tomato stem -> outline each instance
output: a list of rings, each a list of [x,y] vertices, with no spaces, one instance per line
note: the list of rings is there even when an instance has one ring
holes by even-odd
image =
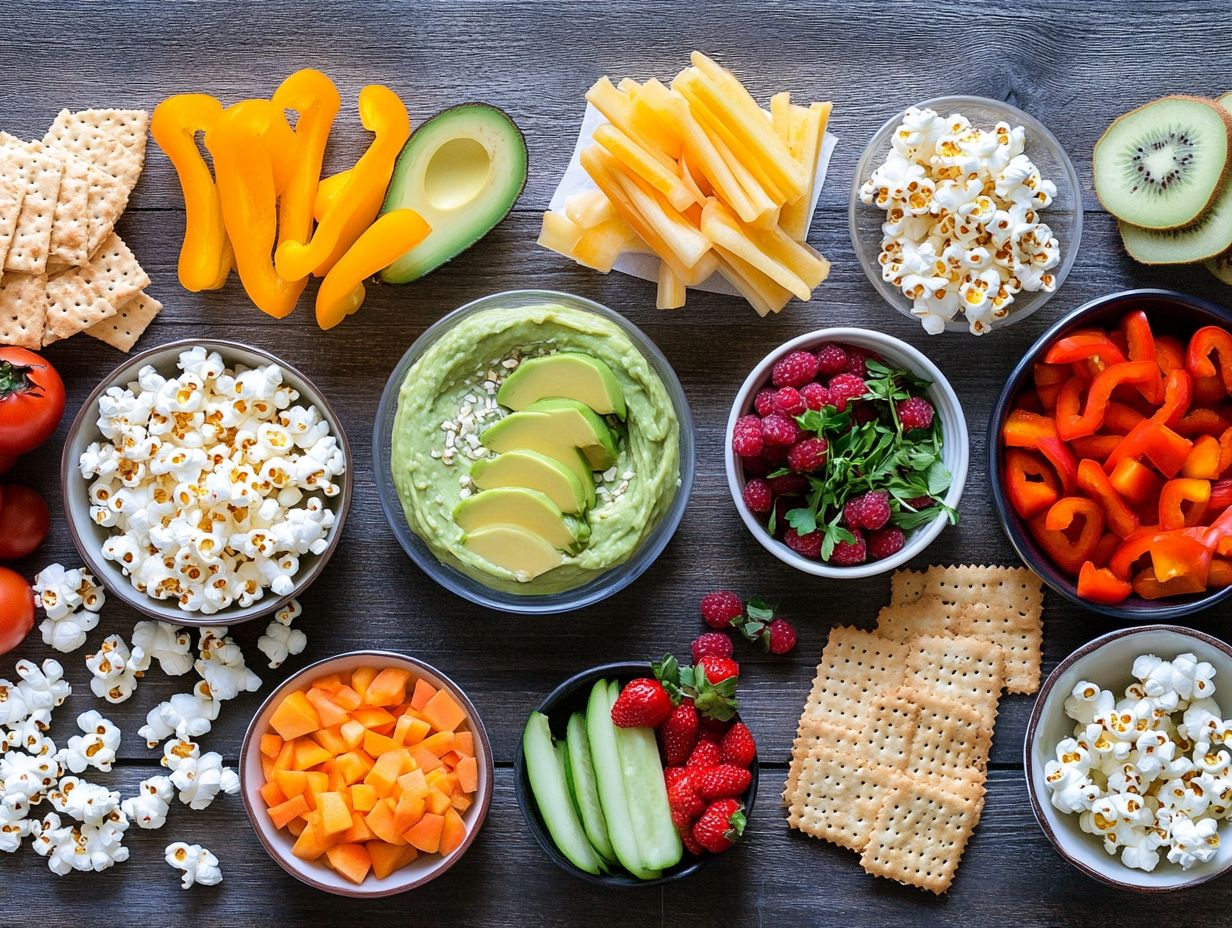
[[[29,377],[32,367],[25,365],[18,365],[8,361],[0,361],[0,401],[16,393],[31,391],[38,393],[38,387]]]

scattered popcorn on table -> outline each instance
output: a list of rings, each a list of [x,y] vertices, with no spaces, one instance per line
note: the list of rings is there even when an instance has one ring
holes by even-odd
[[[32,587],[35,593],[35,603],[46,612],[46,618],[39,625],[43,640],[48,646],[65,653],[72,652],[84,645],[88,632],[98,625],[98,614],[105,601],[105,594],[94,578],[83,568],[69,570],[55,562],[36,575]]]
[[[1192,654],[1181,654],[1169,661],[1147,654],[1134,660],[1131,673],[1136,680],[1118,701],[1113,693],[1085,680],[1078,683],[1064,703],[1067,715],[1077,723],[1073,737],[1062,740],[1044,770],[1053,806],[1064,812],[1078,814],[1081,829],[1102,839],[1105,850],[1129,867],[1152,872],[1165,852],[1168,861],[1186,870],[1212,859],[1220,847],[1219,821],[1232,819],[1232,775],[1228,748],[1232,748],[1232,719],[1225,720],[1215,698],[1215,668]]]
[[[48,858],[49,868],[58,875],[64,875],[74,870],[100,872],[128,859],[129,852],[122,842],[128,823],[121,813],[115,813],[100,824],[62,825],[60,817],[54,812],[46,815],[33,829],[36,833],[33,845],[36,852]]]
[[[82,780],[75,776],[68,776],[61,779],[56,789],[49,792],[47,799],[56,810],[86,824],[99,825],[110,819],[115,820],[120,814],[120,797],[118,792],[110,790],[105,787]]]
[[[293,599],[276,612],[263,634],[258,640],[258,647],[268,659],[268,665],[272,670],[280,667],[289,656],[301,654],[307,644],[307,638],[303,631],[291,627],[295,618],[302,614],[302,608],[297,600]]]
[[[23,839],[31,834],[33,823],[29,818],[30,804],[23,796],[15,794],[0,800],[0,852],[13,853],[18,850]]]
[[[95,710],[90,710],[78,716],[77,724],[83,734],[73,736],[69,739],[64,758],[65,766],[74,774],[81,773],[90,767],[106,772],[111,770],[121,741],[120,729]]]
[[[141,621],[135,624],[132,636],[131,658],[128,665],[134,670],[144,672],[150,668],[152,660],[157,660],[163,673],[172,676],[183,675],[193,668],[192,643],[191,635],[183,629],[160,621]]]
[[[148,747],[155,748],[164,740],[174,735],[178,740],[189,741],[208,733],[219,713],[220,702],[212,697],[208,684],[204,681],[199,681],[192,692],[173,695],[170,700],[160,703],[147,714],[147,723],[138,730],[138,734],[145,739]]]
[[[200,845],[190,845],[183,842],[176,842],[167,846],[165,853],[165,861],[172,867],[183,872],[181,883],[183,889],[188,889],[194,885],[212,886],[222,882],[223,877],[218,860],[214,854]]]
[[[131,656],[128,647],[120,636],[112,634],[103,640],[98,652],[87,656],[86,664],[92,675],[91,689],[94,694],[112,704],[117,704],[125,701],[131,697],[137,686],[137,672],[130,667]]]
[[[165,824],[171,800],[175,797],[175,789],[169,776],[160,775],[143,780],[139,785],[137,795],[122,800],[121,807],[126,816],[141,829],[159,829]]]
[[[253,692],[260,688],[262,680],[247,667],[242,649],[228,634],[225,627],[204,627],[199,630],[199,657],[194,664],[197,672],[208,685],[211,693],[216,700],[228,700],[236,697],[242,692]]]
[[[0,757],[0,794],[7,800],[12,796],[22,797],[31,807],[42,802],[48,792],[55,788],[63,770],[60,760],[56,755],[37,757],[18,751],[10,751]]]
[[[223,765],[221,755],[215,752],[200,753],[200,747],[196,743],[180,740],[166,742],[162,763],[169,768],[171,781],[178,790],[178,799],[193,809],[200,810],[208,807],[219,793],[233,794],[239,791],[239,778],[234,770]]]
[[[860,201],[886,211],[879,261],[883,278],[914,302],[912,311],[929,334],[938,334],[962,312],[972,334],[982,335],[1007,316],[1017,293],[1055,290],[1057,280],[1051,271],[1060,263],[1060,246],[1050,227],[1040,219],[1040,211],[1049,206],[1057,192],[1053,182],[1044,178],[1025,152],[1025,130],[1000,121],[990,130],[975,129],[961,113],[943,117],[933,110],[910,107],[891,139],[892,149],[860,189]]]
[[[179,376],[166,378],[147,365],[127,387],[112,387],[100,398],[97,424],[103,440],[91,443],[80,456],[79,471],[89,485],[92,519],[114,532],[103,546],[103,555],[119,565],[136,589],[158,600],[175,600],[183,611],[213,614],[232,605],[249,606],[271,589],[278,596],[292,591],[302,555],[323,553],[336,516],[322,501],[342,491],[335,479],[346,471],[342,448],[315,406],[294,405],[300,394],[285,384],[279,366],[226,369],[219,354],[198,347],[179,354]]]

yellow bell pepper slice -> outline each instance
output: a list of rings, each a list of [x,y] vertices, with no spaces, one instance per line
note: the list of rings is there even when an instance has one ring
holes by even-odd
[[[196,134],[210,130],[224,110],[216,98],[203,94],[180,94],[165,99],[155,108],[150,123],[151,134],[176,169],[183,195],[185,210],[185,231],[177,266],[179,280],[186,291],[195,292],[219,289],[224,285],[233,263],[231,246],[224,226],[218,190],[214,178],[197,145]]]
[[[329,206],[348,183],[351,175],[351,169],[347,169],[320,180],[317,189],[313,209],[314,218],[319,222],[323,217]]]
[[[309,242],[284,241],[279,245],[275,258],[277,271],[284,279],[297,279],[307,275],[324,276],[372,223],[381,207],[397,156],[410,134],[410,120],[403,102],[392,90],[381,85],[368,85],[361,90],[359,97],[359,113],[364,127],[375,134],[372,143],[351,171],[346,184],[329,206]]]
[[[408,250],[421,242],[432,230],[420,214],[410,209],[398,209],[380,216],[354,243],[326,275],[316,295],[316,319],[321,329],[329,330],[361,306],[365,297],[364,280],[382,270]]]
[[[296,161],[282,193],[279,208],[278,241],[306,241],[312,232],[313,212],[324,154],[334,119],[340,107],[340,98],[334,83],[321,71],[306,67],[287,77],[273,94],[272,101],[277,110],[294,110],[298,115],[294,131],[296,147]]]
[[[232,244],[238,274],[248,296],[263,312],[280,319],[290,313],[307,282],[306,275],[292,281],[279,276],[274,267],[272,256],[277,234],[277,199],[280,179],[285,184],[294,161],[294,136],[281,113],[268,100],[243,102],[227,109],[206,134],[206,146],[213,158],[224,223]]]

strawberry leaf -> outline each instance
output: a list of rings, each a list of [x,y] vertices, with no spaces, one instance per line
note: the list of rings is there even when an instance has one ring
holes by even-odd
[[[660,661],[652,662],[651,667],[655,677],[661,683],[671,699],[673,706],[678,705],[686,695],[684,678],[676,658],[670,654],[666,654]]]
[[[734,842],[741,837],[747,824],[747,818],[742,808],[732,813],[728,821],[729,828],[725,834],[726,839]]]

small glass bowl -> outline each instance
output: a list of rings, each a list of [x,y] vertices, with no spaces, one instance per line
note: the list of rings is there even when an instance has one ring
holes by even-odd
[[[374,475],[382,508],[396,538],[413,561],[441,586],[475,603],[495,610],[528,615],[542,615],[570,611],[594,604],[620,591],[648,569],[663,551],[681,521],[690,494],[695,467],[695,445],[692,416],[683,388],[666,358],[643,332],[616,312],[600,304],[572,294],[542,290],[518,290],[492,294],[473,301],[444,316],[415,341],[393,369],[378,406],[373,432],[373,459]],[[551,302],[598,315],[620,326],[660,379],[671,400],[679,426],[679,476],[674,498],[657,523],[631,557],[578,587],[556,593],[520,594],[495,589],[441,561],[422,538],[410,530],[392,475],[391,461],[392,439],[400,389],[408,371],[425,352],[452,327],[470,315],[493,309],[538,305]]]
[[[1043,178],[1054,181],[1058,193],[1050,206],[1040,211],[1042,220],[1051,227],[1061,249],[1061,264],[1055,269],[1056,285],[1053,291],[1016,294],[1007,316],[993,327],[993,332],[1026,318],[1046,304],[1064,284],[1078,253],[1083,221],[1081,189],[1076,171],[1062,146],[1046,127],[1032,116],[1004,102],[976,96],[955,95],[938,97],[917,104],[918,108],[931,108],[943,117],[960,112],[977,128],[989,129],[1000,120],[1026,129],[1025,152],[1039,169]],[[911,300],[881,276],[880,256],[885,211],[860,202],[859,190],[891,150],[891,137],[902,121],[905,110],[894,115],[875,133],[858,162],[853,181],[849,209],[849,229],[854,250],[868,279],[881,296],[904,315],[913,318]],[[967,322],[959,316],[946,324],[946,332],[969,332]]]

